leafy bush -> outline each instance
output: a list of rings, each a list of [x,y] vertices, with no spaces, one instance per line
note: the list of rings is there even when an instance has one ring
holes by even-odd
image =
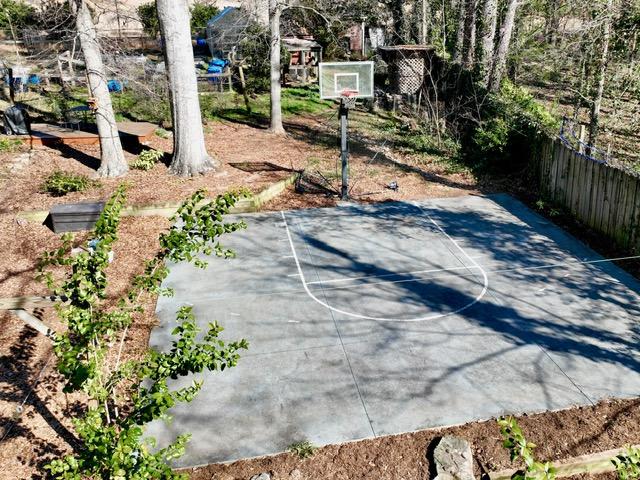
[[[197,33],[201,32],[206,28],[208,21],[219,13],[219,9],[214,4],[203,1],[195,1],[190,9],[191,13],[191,25],[192,33]]]
[[[207,201],[204,191],[199,191],[185,201],[172,218],[172,227],[159,237],[160,251],[144,263],[144,272],[133,279],[118,303],[105,302],[110,277],[108,273],[109,255],[116,241],[121,214],[126,198],[124,188],[120,186],[104,208],[93,233],[92,250],[73,254],[74,243],[71,235],[64,236],[64,244],[60,249],[44,254],[39,266],[39,276],[53,293],[68,300],[55,311],[66,328],[54,334],[53,338],[58,370],[65,379],[64,392],[82,392],[88,399],[83,409],[75,410],[73,422],[80,446],[71,453],[53,460],[45,467],[53,478],[67,480],[96,479],[186,479],[187,475],[174,472],[169,462],[183,454],[189,434],[180,435],[174,443],[162,449],[154,449],[154,440],[144,436],[144,426],[156,419],[167,419],[167,411],[178,403],[191,401],[203,386],[201,380],[182,387],[172,387],[170,380],[208,371],[223,371],[236,365],[240,357],[239,352],[248,348],[246,340],[227,342],[219,338],[222,328],[217,322],[210,323],[202,336],[190,306],[178,309],[171,348],[161,352],[150,348],[141,357],[127,360],[121,357],[128,330],[136,317],[144,311],[145,299],[159,294],[170,295],[171,291],[161,286],[168,273],[167,263],[186,261],[204,269],[207,265],[201,254],[229,258],[234,254],[219,243],[219,236],[247,227],[243,222],[226,223],[223,219],[239,198],[232,192]],[[51,267],[65,270],[64,278],[52,275]]]
[[[514,480],[554,480],[556,475],[556,469],[549,462],[543,463],[536,461],[532,451],[536,448],[536,445],[526,440],[523,433],[516,420],[512,417],[498,419],[498,423],[503,440],[503,447],[509,450],[511,462],[518,459],[523,461],[525,465],[524,472],[520,471],[516,472],[511,478]]]
[[[559,128],[559,120],[555,117],[524,88],[505,80],[499,93],[490,95],[481,112],[483,119],[471,129],[470,135],[464,143],[466,157],[474,167],[485,169],[510,170],[528,160],[531,151],[546,134],[555,134]]]
[[[247,69],[246,84],[247,93],[254,94],[268,91],[270,87],[270,35],[268,29],[257,23],[248,26],[245,38],[241,41],[239,49],[240,56],[251,66]],[[287,65],[290,60],[290,54],[283,46],[281,49],[282,65]]]
[[[206,27],[209,20],[213,17],[218,14],[219,10],[215,5],[204,1],[195,1],[190,9],[191,15],[191,27],[192,33],[196,33],[200,32]],[[137,10],[138,16],[143,27],[144,32],[155,39],[159,33],[159,22],[157,14],[156,2],[152,1],[138,6]]]
[[[36,9],[32,6],[20,0],[0,0],[0,29],[8,30],[12,27],[14,30],[23,28],[34,24],[36,20]]]
[[[149,2],[139,5],[137,9],[138,16],[143,28],[144,32],[151,37],[154,38],[159,34],[159,22],[157,14],[156,1]]]
[[[640,478],[640,449],[629,446],[628,445],[625,452],[615,457],[611,460],[615,467],[619,480],[628,480]]]
[[[97,182],[93,181],[86,176],[58,170],[49,175],[42,186],[42,191],[56,197],[60,197],[72,192],[80,192],[97,185]]]
[[[159,151],[154,149],[148,149],[140,153],[135,161],[131,163],[131,168],[141,170],[147,171],[153,168],[156,163],[161,160],[164,156],[164,152]]]
[[[13,152],[23,145],[23,141],[18,138],[0,138],[0,152]]]

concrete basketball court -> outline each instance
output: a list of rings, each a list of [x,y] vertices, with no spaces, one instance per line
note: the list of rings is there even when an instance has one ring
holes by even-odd
[[[163,443],[186,431],[194,435],[179,466],[188,466],[275,453],[302,439],[321,445],[471,421],[509,413],[533,412],[594,403],[603,398],[636,396],[640,390],[638,339],[639,282],[506,194],[485,197],[470,196],[405,203],[391,203],[244,215],[249,229],[226,237],[225,245],[236,250],[237,260],[213,259],[206,271],[184,264],[173,266],[165,286],[175,288],[175,297],[160,299],[157,312],[162,323],[151,335],[151,345],[161,349],[168,346],[176,312],[181,305],[192,305],[201,325],[215,319],[225,327],[224,339],[246,338],[251,345],[235,369],[206,375],[203,390],[194,402],[172,409],[172,423],[155,422],[147,431]]]

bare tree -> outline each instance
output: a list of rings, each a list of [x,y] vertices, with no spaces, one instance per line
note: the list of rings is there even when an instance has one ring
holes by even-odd
[[[462,59],[466,19],[467,3],[471,0],[458,0],[457,8],[458,10],[458,18],[456,36],[456,41],[454,55],[453,59],[455,63],[462,63]]]
[[[497,52],[495,56],[489,82],[489,89],[494,92],[500,89],[501,82],[505,72],[512,34],[514,29],[516,15],[519,4],[519,0],[509,0],[506,13],[501,28],[500,35],[500,39]]]
[[[478,0],[467,0],[465,15],[464,36],[462,56],[463,65],[468,69],[471,69],[475,60],[477,21],[476,23]]]
[[[269,17],[270,39],[270,132],[281,135],[285,133],[282,121],[281,94],[281,41],[280,24],[283,6],[278,0],[269,0]]]
[[[164,47],[166,68],[169,84],[171,109],[174,134],[174,149],[170,172],[181,176],[192,176],[204,173],[214,168],[217,164],[207,152],[204,139],[191,35],[190,24],[190,13],[187,0],[157,0],[157,10]]]
[[[97,175],[108,177],[115,177],[125,174],[128,170],[128,165],[125,159],[117,125],[113,111],[101,50],[97,38],[96,28],[85,0],[72,0],[70,5],[76,16],[76,28],[84,56],[90,92],[95,108],[96,121],[101,149],[101,162]]]
[[[495,47],[495,38],[497,23],[498,0],[485,0],[483,8],[482,23],[483,21],[482,30],[481,56],[480,73],[482,84],[487,88],[492,67]]]
[[[591,105],[589,131],[589,145],[596,146],[599,129],[600,113],[605,84],[606,72],[609,60],[609,47],[611,36],[613,12],[613,0],[607,0],[606,9],[604,13],[604,19],[601,54],[597,74],[597,88]]]

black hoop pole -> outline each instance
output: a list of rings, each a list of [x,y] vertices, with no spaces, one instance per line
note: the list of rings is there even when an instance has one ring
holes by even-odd
[[[346,99],[342,98],[341,101],[339,114],[340,118],[341,144],[342,175],[341,200],[348,200],[348,163],[349,159],[348,142],[348,112],[349,110],[346,104]]]

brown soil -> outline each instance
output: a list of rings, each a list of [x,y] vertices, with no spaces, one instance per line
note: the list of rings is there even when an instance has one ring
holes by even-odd
[[[0,462],[5,478],[37,478],[44,462],[52,457],[71,451],[75,441],[70,418],[81,397],[67,397],[62,393],[49,341],[36,333],[10,313],[0,314]],[[158,165],[149,172],[132,171],[124,180],[130,184],[129,197],[131,204],[153,204],[181,200],[198,188],[206,188],[214,194],[232,187],[245,187],[257,192],[281,176],[262,172],[248,173],[232,167],[229,162],[266,161],[288,168],[333,171],[337,157],[336,147],[328,139],[334,134],[319,127],[314,118],[298,118],[289,121],[289,137],[273,136],[262,129],[225,122],[208,125],[209,151],[224,163],[218,172],[193,179],[180,179],[169,175],[166,166]],[[475,468],[506,468],[509,464],[505,451],[500,448],[498,431],[493,420],[445,430],[419,432],[321,448],[311,459],[301,460],[289,454],[197,469],[192,473],[195,479],[247,479],[260,471],[272,471],[275,478],[340,478],[413,479],[426,478],[430,465],[425,453],[432,440],[446,431],[462,435],[472,441],[479,462]],[[0,244],[4,248],[0,257],[0,298],[47,293],[44,286],[33,281],[37,260],[42,252],[56,247],[61,240],[44,226],[17,220],[16,211],[50,208],[53,204],[106,198],[123,179],[101,180],[102,186],[85,193],[53,198],[39,192],[43,177],[57,168],[91,175],[97,163],[95,147],[84,147],[75,151],[44,148],[32,151],[31,159],[24,168],[11,172],[9,168],[21,152],[0,155]],[[352,194],[358,201],[381,201],[469,194],[488,190],[466,173],[451,174],[434,160],[412,157],[387,149],[376,155],[365,143],[352,145],[352,176],[357,182]],[[640,417],[637,401],[610,401],[594,407],[523,417],[521,421],[526,433],[539,444],[540,457],[558,458],[616,447],[640,441],[636,426]],[[110,275],[110,301],[119,297],[130,280],[142,267],[142,260],[156,252],[158,234],[169,226],[166,218],[123,218]],[[126,351],[128,356],[139,356],[148,344],[148,334],[157,320],[153,314],[154,299],[146,302],[147,313],[138,319],[129,333]],[[265,207],[270,210],[333,205],[337,199],[320,195],[300,195],[290,189]],[[51,308],[40,312],[45,322],[55,328],[60,327]],[[155,137],[149,144],[154,148],[169,150],[171,141]],[[384,187],[391,181],[399,182],[400,189],[397,193]]]
[[[511,464],[507,451],[502,447],[499,429],[494,419],[455,427],[422,431],[394,436],[389,436],[320,448],[311,458],[301,459],[291,453],[240,461],[228,464],[218,464],[189,470],[192,480],[247,480],[260,472],[271,472],[273,480],[316,479],[375,479],[379,480],[428,479],[432,474],[431,451],[441,436],[454,435],[467,439],[473,445],[475,476],[491,471],[520,466]],[[640,433],[637,428],[640,417],[640,400],[611,400],[592,406],[519,417],[519,423],[528,439],[538,445],[536,452],[537,458],[545,460],[556,460],[615,448],[640,441]]]

